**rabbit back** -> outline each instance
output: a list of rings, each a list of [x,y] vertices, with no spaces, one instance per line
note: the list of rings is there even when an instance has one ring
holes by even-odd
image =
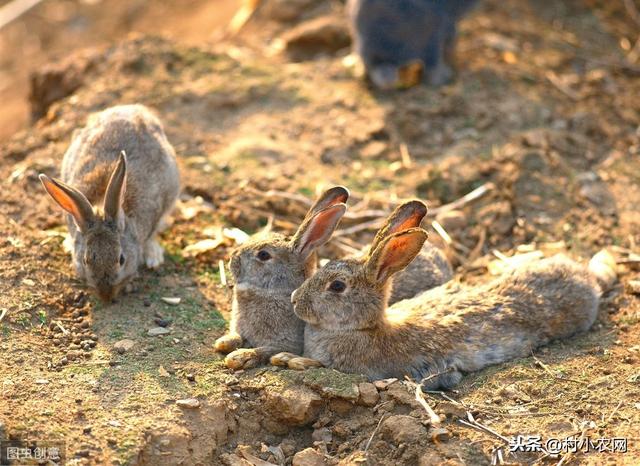
[[[114,165],[123,150],[127,155],[127,182],[123,207],[126,216],[134,219],[140,238],[145,239],[153,234],[161,217],[170,210],[179,192],[179,176],[173,148],[167,139],[161,124],[155,115],[142,105],[124,105],[111,108],[91,116],[86,127],[77,132],[72,143],[64,156],[62,166],[62,177],[63,181],[79,189],[93,205],[101,204]]]

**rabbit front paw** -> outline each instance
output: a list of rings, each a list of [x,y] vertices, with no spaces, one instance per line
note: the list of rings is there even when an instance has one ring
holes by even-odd
[[[241,346],[243,342],[242,337],[238,334],[233,333],[229,333],[217,339],[214,344],[214,349],[219,352],[225,353],[229,353],[237,349]]]
[[[227,355],[225,359],[225,363],[227,367],[233,370],[248,369],[255,367],[260,364],[260,356],[256,349],[241,348],[234,351]]]
[[[144,250],[145,262],[147,268],[152,269],[158,268],[164,261],[164,252],[162,248],[155,239],[149,239],[145,244]]]
[[[289,361],[300,356],[292,353],[285,352],[281,352],[276,354],[270,358],[270,364],[275,366],[279,366],[286,367]]]
[[[319,367],[323,367],[322,363],[316,360],[310,358],[302,357],[294,357],[287,362],[287,368],[295,370],[305,370],[310,368]]]

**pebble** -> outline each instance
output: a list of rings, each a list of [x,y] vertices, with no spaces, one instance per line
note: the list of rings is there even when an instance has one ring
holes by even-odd
[[[49,382],[49,380],[45,379],[36,379],[35,382],[37,384],[42,384],[42,385],[50,383]]]
[[[155,327],[148,330],[148,335],[151,336],[157,336],[164,335],[170,333],[170,330],[163,327]]]
[[[161,297],[161,300],[166,303],[172,305],[176,305],[180,304],[181,300],[181,298],[177,297]]]
[[[359,394],[359,403],[365,406],[375,406],[378,402],[380,397],[377,389],[375,385],[371,383],[366,382],[358,384]]]
[[[377,380],[373,382],[373,384],[377,389],[381,390],[385,390],[392,384],[398,381],[398,379],[396,378],[389,378],[387,379]]]
[[[195,382],[195,375],[191,373],[187,373],[186,376],[187,380],[191,382]]]
[[[451,435],[449,431],[445,428],[441,427],[433,427],[428,432],[429,436],[434,443],[445,442],[450,439]]]
[[[166,328],[167,327],[172,323],[172,319],[168,318],[157,318],[153,320],[155,321],[154,322],[160,327]]]
[[[628,282],[628,286],[631,293],[636,294],[640,294],[640,280],[631,280]]]
[[[176,401],[176,405],[182,408],[191,409],[196,409],[200,407],[200,403],[198,399],[192,398],[188,398],[190,399],[184,399],[178,400]]]
[[[135,341],[128,339],[124,339],[119,341],[114,344],[114,349],[117,353],[122,354],[123,354],[131,350],[135,345]]]
[[[295,454],[292,460],[292,466],[323,466],[327,464],[323,455],[317,451],[312,448],[307,448]]]
[[[143,306],[146,307],[150,307],[151,305],[151,301],[148,299],[144,299],[143,302]]]

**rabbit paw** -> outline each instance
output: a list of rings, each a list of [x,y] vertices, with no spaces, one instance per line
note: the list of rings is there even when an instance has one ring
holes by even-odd
[[[260,363],[260,358],[258,352],[254,349],[241,348],[234,351],[227,355],[225,359],[225,363],[227,367],[233,370],[248,369],[255,367]]]
[[[299,370],[303,370],[315,367],[323,367],[322,363],[316,360],[310,358],[300,357],[295,357],[290,359],[287,363],[288,369]]]
[[[242,345],[242,337],[237,334],[231,333],[222,336],[215,341],[214,345],[214,349],[219,352],[228,353],[232,352],[238,348]]]
[[[270,358],[270,364],[276,366],[281,366],[286,367],[289,361],[293,359],[299,357],[292,353],[285,352],[281,352],[276,354]]]
[[[155,239],[151,239],[146,242],[144,249],[144,253],[146,266],[150,269],[154,269],[160,266],[164,261],[164,252],[162,248]]]

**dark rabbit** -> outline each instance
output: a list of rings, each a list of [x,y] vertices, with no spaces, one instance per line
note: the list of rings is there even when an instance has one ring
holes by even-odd
[[[163,251],[156,238],[163,217],[171,211],[179,192],[179,175],[174,151],[167,139],[160,121],[143,105],[124,105],[113,107],[90,116],[86,127],[76,133],[62,160],[62,180],[52,179],[41,173],[40,179],[47,192],[68,214],[68,224],[73,260],[77,274],[94,289],[102,300],[110,302],[134,275],[142,264],[152,269],[163,263]]]
[[[304,356],[341,371],[366,374],[371,379],[409,376],[417,380],[432,376],[424,388],[450,387],[458,383],[463,374],[481,369],[486,366],[530,355],[532,350],[553,340],[566,338],[589,329],[596,318],[601,287],[593,267],[588,268],[563,257],[546,259],[506,274],[487,284],[478,286],[444,285],[425,292],[412,299],[401,301],[387,308],[390,278],[405,267],[418,253],[427,237],[427,232],[418,227],[387,236],[366,258],[331,261],[292,294],[295,314],[306,322]]]
[[[454,76],[453,63],[457,22],[463,14],[473,7],[477,0],[349,0],[347,10],[351,25],[353,40],[353,49],[362,60],[369,78],[376,87],[382,89],[390,89],[408,87],[417,84],[422,80],[431,85],[441,85],[450,81]]]

